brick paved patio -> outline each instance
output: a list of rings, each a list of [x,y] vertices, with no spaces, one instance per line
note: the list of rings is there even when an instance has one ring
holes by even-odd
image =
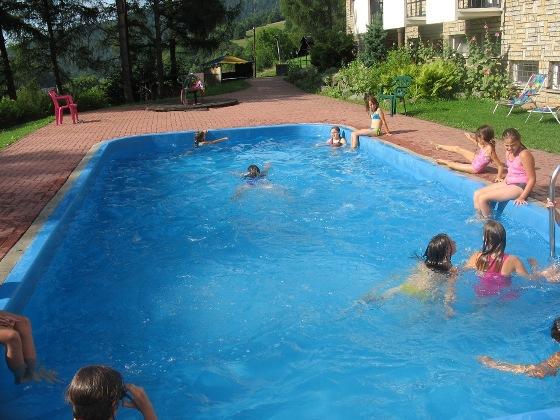
[[[66,118],[63,126],[56,126],[54,122],[0,152],[0,258],[1,260],[29,227],[43,208],[62,186],[70,174],[91,147],[100,141],[134,134],[206,128],[211,129],[242,126],[312,122],[335,124],[364,128],[370,123],[363,107],[321,96],[307,94],[278,78],[252,80],[250,89],[222,96],[226,98],[237,98],[241,103],[235,106],[204,111],[151,112],[136,108],[122,108],[83,113],[79,116],[83,123],[74,125]],[[399,115],[387,119],[393,135],[384,139],[426,156],[456,159],[456,155],[434,150],[430,142],[467,146],[461,130],[441,126],[437,124]],[[546,197],[551,172],[560,162],[558,155],[534,150],[537,167],[537,184],[533,196],[542,201]],[[498,144],[498,156],[504,156],[503,148]],[[489,181],[495,176],[491,173],[483,175]]]

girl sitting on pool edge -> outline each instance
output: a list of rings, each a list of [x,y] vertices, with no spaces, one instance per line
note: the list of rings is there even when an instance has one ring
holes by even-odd
[[[351,135],[351,145],[352,149],[359,147],[359,136],[363,135],[370,136],[380,136],[382,133],[382,126],[385,127],[386,135],[390,135],[391,133],[388,127],[383,110],[379,106],[377,99],[372,94],[366,94],[364,98],[366,110],[369,114],[371,119],[370,129],[354,130]]]

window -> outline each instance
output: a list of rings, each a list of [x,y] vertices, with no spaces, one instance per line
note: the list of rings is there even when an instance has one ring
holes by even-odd
[[[449,45],[453,51],[454,51],[466,57],[468,55],[469,49],[468,41],[466,35],[453,35],[449,37]]]
[[[370,0],[370,9],[372,16],[375,15],[382,15],[383,9],[383,0]]]
[[[556,90],[560,90],[560,62],[551,62],[550,65],[549,79],[550,83],[550,88]]]
[[[511,61],[511,76],[514,82],[521,84],[523,84],[527,82],[532,74],[538,73],[538,61]]]

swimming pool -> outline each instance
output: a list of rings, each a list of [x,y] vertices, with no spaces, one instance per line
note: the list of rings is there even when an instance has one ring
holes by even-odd
[[[145,386],[161,418],[484,418],[558,406],[558,386],[554,378],[541,381],[483,369],[474,358],[480,353],[519,362],[540,360],[559,348],[548,336],[549,323],[555,317],[560,286],[514,279],[521,296],[514,300],[476,298],[473,293],[474,275],[464,275],[458,285],[457,317],[446,320],[441,306],[398,297],[381,305],[356,305],[357,299],[373,289],[381,291],[400,283],[415,264],[412,254],[421,253],[431,236],[444,230],[458,242],[457,265],[481,245],[481,225],[472,220],[471,192],[478,184],[383,143],[364,140],[359,152],[317,146],[328,137],[329,125],[297,125],[216,131],[215,136],[230,136],[229,142],[191,150],[192,132],[132,137],[103,145],[73,189],[50,219],[51,236],[40,235],[6,284],[23,284],[8,308],[21,309],[33,320],[39,356],[67,383],[79,366],[95,363],[108,364],[123,372],[127,381]],[[546,212],[540,208],[508,206],[504,223],[508,231],[508,252],[544,260],[548,254]],[[61,397],[65,385],[35,384],[10,390],[0,404],[1,411],[16,418],[67,418],[69,412]],[[274,188],[250,188],[235,200],[234,193],[243,182],[237,175],[253,162],[260,166],[272,162],[269,180]],[[520,226],[520,218],[530,221],[531,229]]]

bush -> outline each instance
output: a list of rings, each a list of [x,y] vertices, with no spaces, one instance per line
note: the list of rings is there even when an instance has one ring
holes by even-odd
[[[351,62],[355,57],[355,46],[353,37],[349,34],[328,32],[324,34],[321,39],[317,40],[311,51],[311,62],[320,72],[330,68],[339,68]]]
[[[315,93],[319,91],[323,83],[322,77],[315,67],[311,66],[305,68],[301,68],[295,65],[290,64],[289,66],[288,73],[286,79],[288,81],[306,92]]]
[[[4,128],[45,117],[52,113],[52,103],[48,95],[44,92],[35,83],[22,88],[17,91],[17,100],[12,100],[6,97],[0,98],[0,127]]]
[[[323,87],[322,92],[330,96],[338,98],[346,98],[354,95],[361,96],[365,92],[373,91],[376,92],[379,84],[379,73],[372,67],[368,67],[359,60],[355,60],[344,67],[338,72],[326,79]]]
[[[106,107],[109,105],[109,98],[107,94],[107,90],[109,85],[107,81],[103,80],[91,75],[84,76],[79,76],[71,80],[66,87],[69,92],[73,97],[78,106],[78,111],[84,111]]]
[[[420,97],[425,98],[452,98],[460,89],[460,83],[461,79],[458,67],[454,62],[442,59],[435,59],[434,61],[428,62],[422,65],[415,82]]]

